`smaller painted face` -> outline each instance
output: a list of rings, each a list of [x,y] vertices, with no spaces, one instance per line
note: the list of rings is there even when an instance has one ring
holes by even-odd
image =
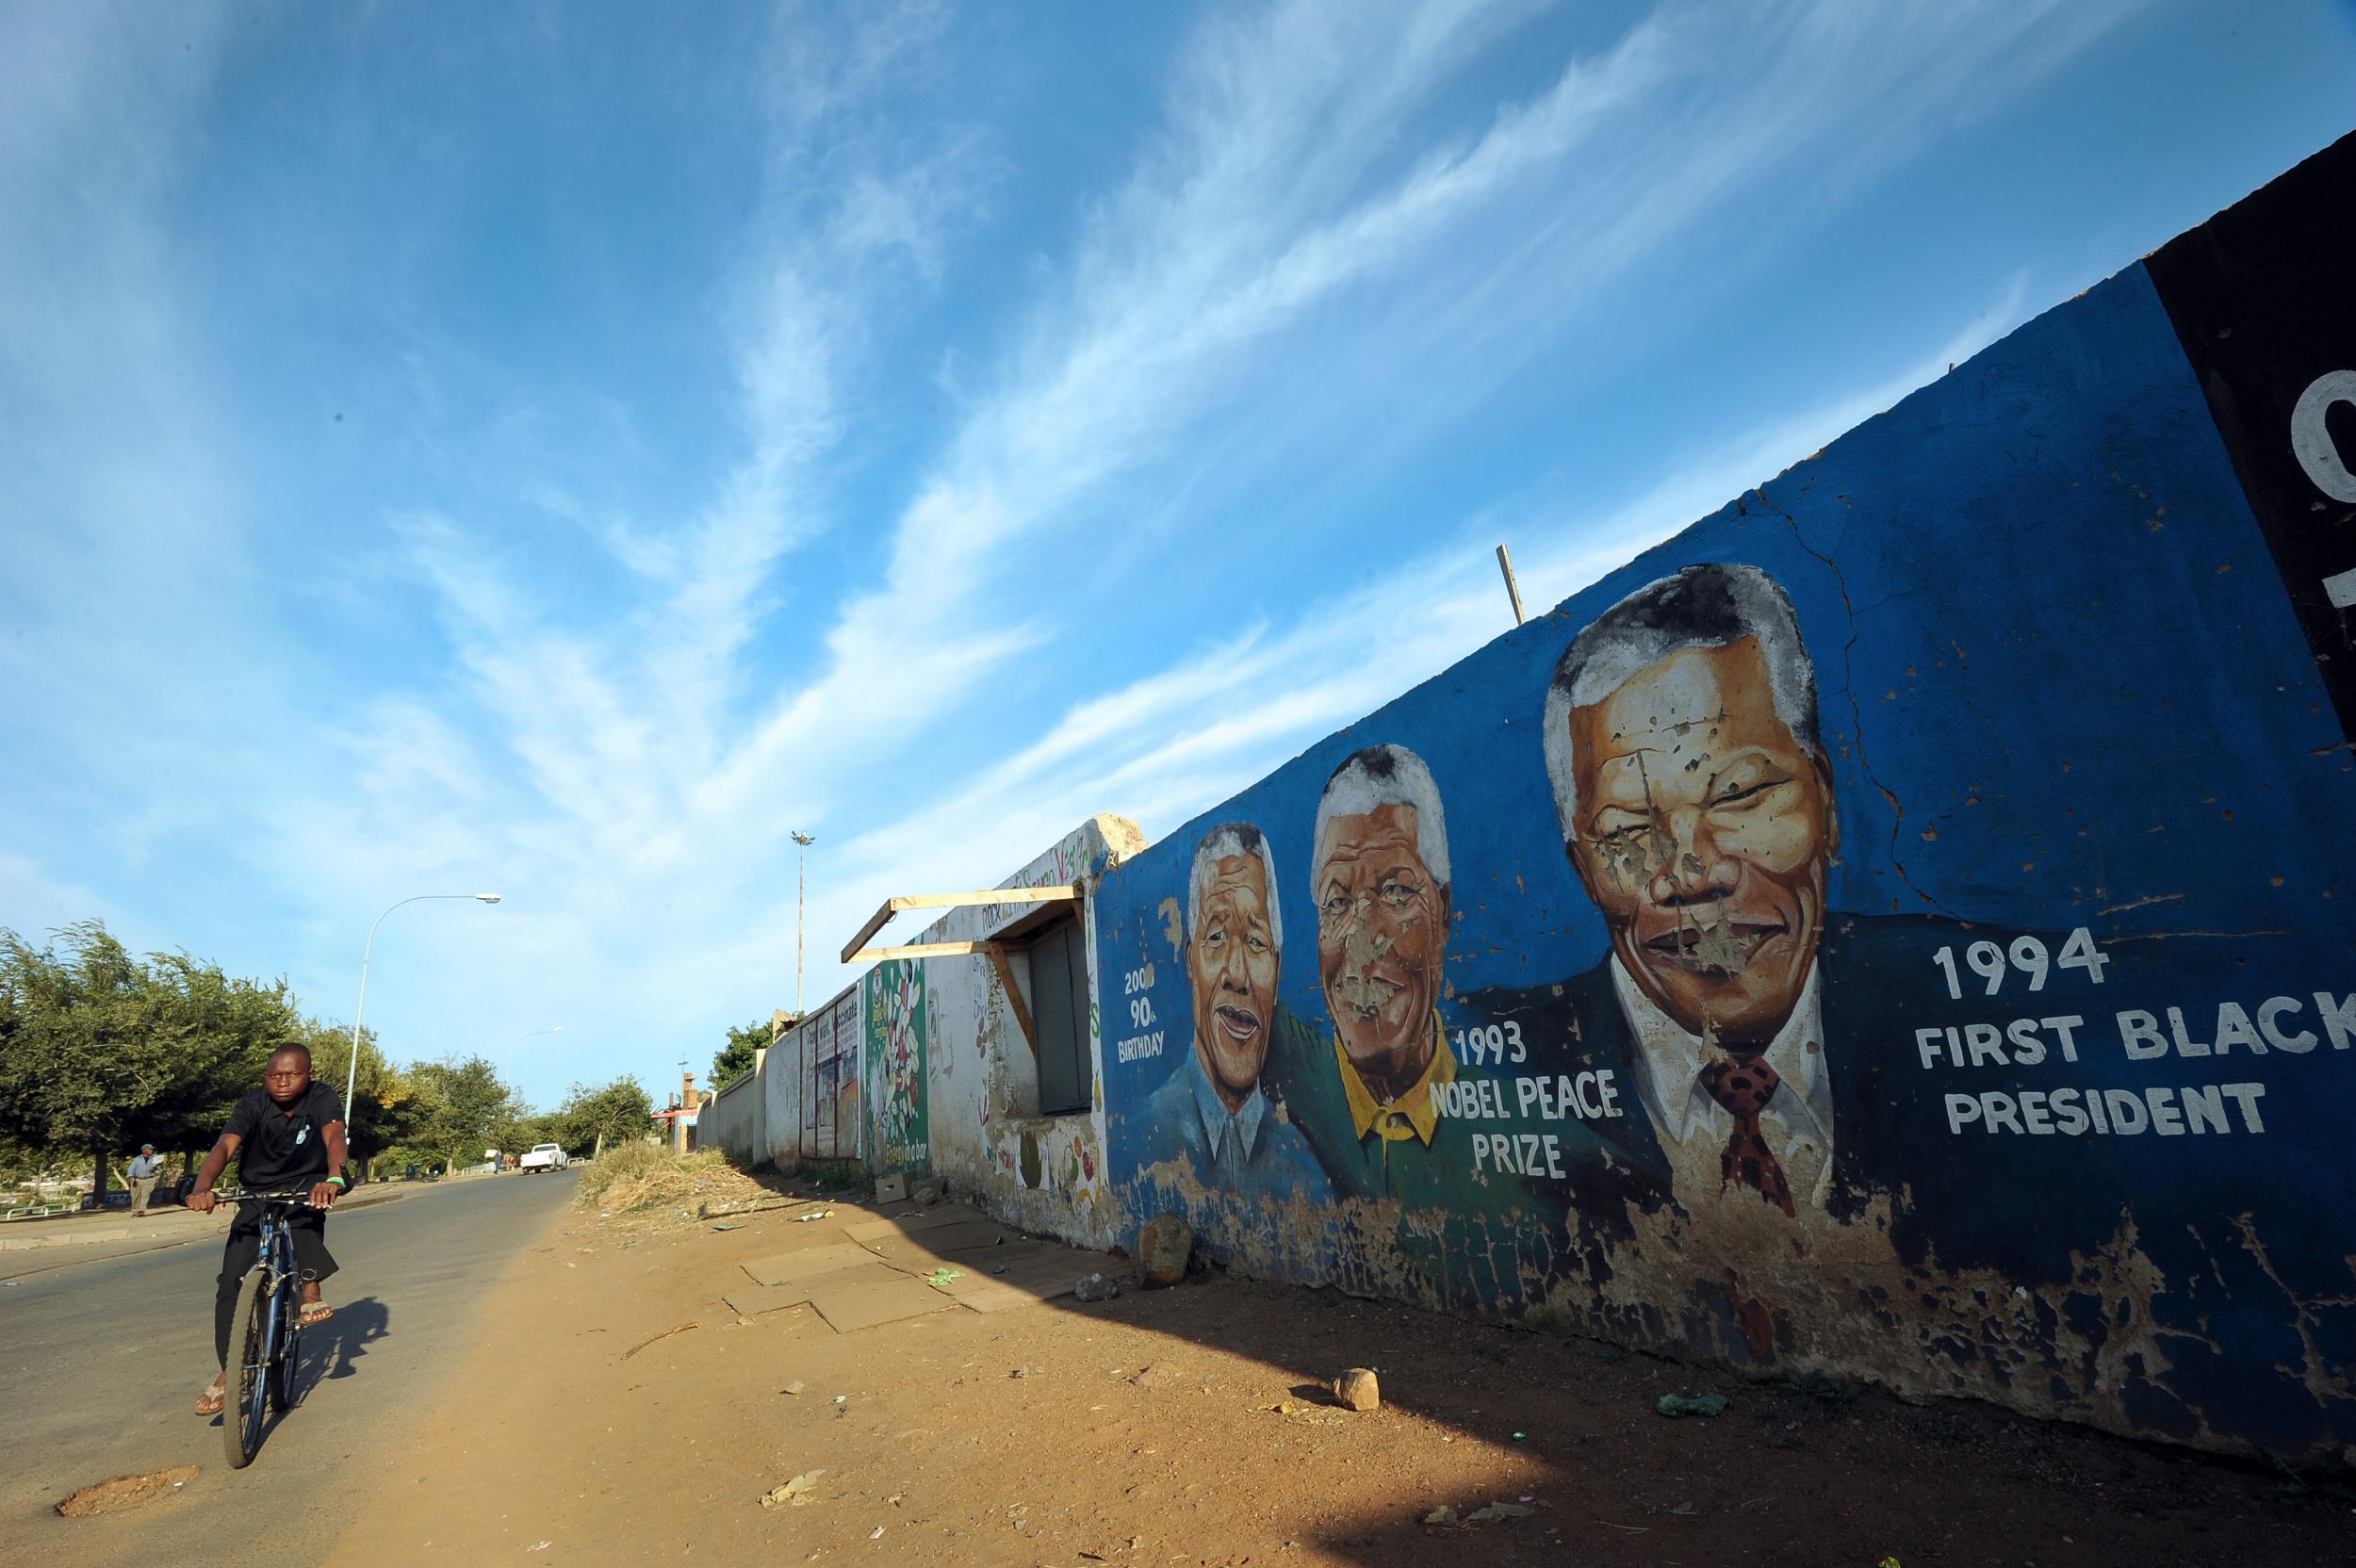
[[[1417,812],[1412,806],[1385,804],[1366,814],[1330,818],[1322,840],[1314,884],[1318,897],[1320,981],[1342,1048],[1364,1080],[1387,1101],[1411,1087],[1430,1065],[1449,919],[1449,894],[1428,869],[1417,844]]]
[[[1197,924],[1187,950],[1197,1052],[1215,1087],[1232,1111],[1240,1108],[1258,1084],[1270,1037],[1281,958],[1268,916],[1266,868],[1257,856],[1248,854],[1217,859],[1196,908]]]
[[[311,1077],[309,1058],[301,1052],[282,1051],[272,1054],[266,1067],[265,1090],[273,1101],[283,1106],[294,1103],[307,1091]]]
[[[1649,999],[1697,1036],[1712,1029],[1730,1044],[1764,1043],[1790,1016],[1805,988],[1824,930],[1828,865],[1839,845],[1831,790],[1822,768],[1775,710],[1767,662],[1755,637],[1719,646],[1681,650],[1634,675],[1599,702],[1574,710],[1569,718],[1579,813],[1570,857],[1606,923],[1618,958]]]

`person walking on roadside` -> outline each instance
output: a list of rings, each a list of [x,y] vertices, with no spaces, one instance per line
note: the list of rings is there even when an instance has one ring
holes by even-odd
[[[128,1173],[132,1198],[131,1214],[135,1217],[144,1216],[163,1166],[163,1161],[152,1143],[141,1145],[139,1154],[129,1163]]]

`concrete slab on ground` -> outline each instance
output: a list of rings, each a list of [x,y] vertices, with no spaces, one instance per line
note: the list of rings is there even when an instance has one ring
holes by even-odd
[[[875,1264],[875,1255],[854,1241],[836,1239],[755,1260],[744,1266],[744,1271],[760,1283],[775,1285],[809,1281],[830,1272]]]
[[[723,1298],[739,1316],[749,1317],[807,1303],[810,1298],[810,1286],[802,1282],[778,1284],[754,1284],[731,1289]]]
[[[845,1271],[813,1282],[810,1304],[840,1333],[847,1333],[932,1313],[958,1310],[959,1303],[944,1293],[888,1266],[877,1265],[873,1275],[866,1270]]]
[[[858,1240],[873,1240],[898,1234],[913,1234],[935,1229],[980,1220],[977,1212],[962,1204],[943,1202],[932,1207],[905,1209],[895,1214],[845,1226],[845,1233]]]

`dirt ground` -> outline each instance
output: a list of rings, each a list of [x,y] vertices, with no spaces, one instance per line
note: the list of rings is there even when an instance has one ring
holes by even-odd
[[[1755,1387],[1638,1354],[1223,1275],[1092,1306],[1061,1299],[988,1315],[960,1308],[839,1335],[807,1304],[741,1320],[720,1298],[747,1283],[740,1264],[841,1234],[769,1213],[725,1233],[705,1225],[629,1234],[576,1210],[517,1261],[445,1404],[417,1432],[352,1468],[380,1467],[374,1495],[329,1564],[828,1561],[912,1563],[1403,1564],[1428,1561],[1876,1565],[2324,1564],[2356,1560],[2356,1493],[2305,1489],[2253,1468],[2015,1418],[1976,1404],[1907,1405],[1869,1391]],[[1384,1407],[1366,1415],[1321,1404],[1317,1385],[1352,1364],[1380,1369]],[[1729,1393],[1723,1415],[1668,1420],[1654,1411],[1661,1394]],[[1498,1502],[1530,1511],[1479,1524],[1425,1523],[1443,1505],[1460,1516]],[[762,1507],[763,1494],[817,1471],[801,1506]]]

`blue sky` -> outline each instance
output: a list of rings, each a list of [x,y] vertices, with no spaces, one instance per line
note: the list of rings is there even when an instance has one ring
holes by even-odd
[[[2347,132],[2356,96],[2356,10],[2344,1],[1946,0],[1939,4],[1338,4],[1118,7],[156,6],[52,3],[0,8],[0,922],[29,936],[95,914],[129,941],[289,978],[313,1012],[348,1020],[369,920],[408,893],[497,890],[502,906],[414,905],[379,937],[368,1014],[397,1057],[492,1054],[544,1103],[573,1081],[706,1068],[722,1028],[794,1000],[794,828],[811,832],[808,993],[814,1004],[848,979],[832,954],[884,895],[993,883],[1092,811],[1135,816],[1153,838],[1509,626],[1491,547],[1510,543],[1531,606],[1547,605]]]

